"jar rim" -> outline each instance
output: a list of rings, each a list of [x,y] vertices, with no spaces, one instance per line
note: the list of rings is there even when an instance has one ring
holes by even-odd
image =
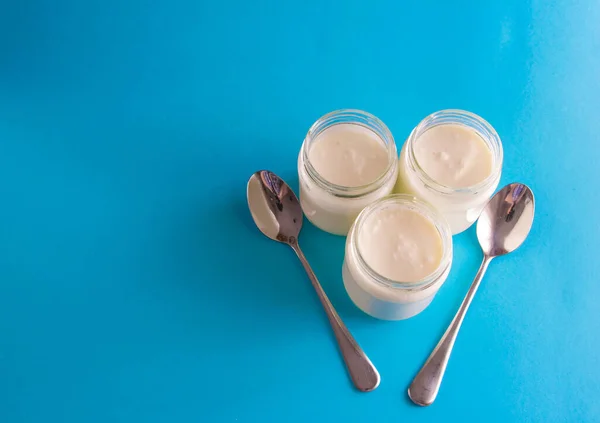
[[[350,243],[352,254],[356,257],[359,268],[366,273],[378,284],[384,287],[406,291],[423,291],[436,284],[439,280],[448,270],[451,265],[453,251],[451,230],[445,218],[435,209],[425,202],[411,195],[405,194],[393,194],[376,201],[363,209],[355,221],[350,233]],[[416,212],[431,222],[436,229],[442,242],[442,257],[436,269],[431,273],[418,281],[408,282],[392,280],[378,273],[365,260],[358,247],[358,236],[365,221],[371,214],[390,204],[398,205]]]
[[[481,192],[494,185],[499,179],[503,161],[503,149],[501,140],[497,132],[485,119],[474,113],[459,109],[445,109],[433,113],[424,118],[413,130],[406,141],[407,159],[417,175],[426,186],[435,191],[442,194],[468,194]],[[425,172],[418,162],[414,153],[414,146],[418,138],[429,129],[443,124],[455,124],[465,126],[474,131],[480,136],[492,153],[493,164],[491,173],[483,180],[474,185],[458,188],[451,187],[438,182]]]
[[[340,109],[328,113],[319,118],[311,127],[305,137],[301,150],[301,154],[307,174],[319,187],[338,197],[355,198],[368,194],[378,189],[394,176],[397,165],[397,146],[389,128],[377,117],[365,111],[357,109]],[[309,160],[307,144],[315,139],[326,130],[338,124],[353,124],[361,126],[375,133],[384,142],[388,155],[388,163],[384,171],[374,180],[367,184],[351,187],[331,183],[320,175]]]

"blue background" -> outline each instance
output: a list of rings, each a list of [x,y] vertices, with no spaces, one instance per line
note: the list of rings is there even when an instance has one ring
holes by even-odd
[[[600,422],[600,343],[598,225],[600,70],[600,5],[595,1],[337,1],[259,1],[24,0],[0,2],[0,412],[0,422],[346,422],[351,421]],[[326,234],[306,223],[300,242],[334,305],[383,376],[377,391],[364,395],[353,390],[322,310],[293,251],[267,240],[254,226],[246,207],[245,184],[252,171],[269,167],[297,189],[296,156],[307,129],[323,113],[345,107],[365,109],[388,124],[399,145],[423,116],[443,108],[467,108],[494,124],[504,142],[505,162],[502,182],[523,181],[537,194],[536,220],[529,239],[516,253],[493,262],[462,329],[437,402],[426,410],[411,405],[404,392],[454,314],[482,259],[473,229],[455,238],[454,270],[430,307],[423,314],[404,322],[380,322],[361,313],[346,296],[341,279],[344,239]]]

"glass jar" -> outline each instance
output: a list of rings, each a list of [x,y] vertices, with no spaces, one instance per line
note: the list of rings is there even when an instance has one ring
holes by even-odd
[[[441,212],[449,223],[453,234],[457,234],[469,228],[476,220],[492,195],[497,187],[500,179],[503,159],[503,152],[501,140],[492,126],[482,118],[470,112],[459,110],[443,110],[432,114],[421,121],[413,130],[402,148],[399,160],[399,170],[398,179],[394,192],[411,194],[428,202]],[[422,168],[417,161],[415,154],[415,146],[419,141],[420,136],[433,127],[447,124],[462,125],[475,132],[490,150],[492,158],[492,164],[491,173],[482,181],[475,185],[463,188],[452,188],[439,183],[432,179]]]
[[[328,232],[339,235],[346,235],[353,222],[363,208],[369,204],[391,193],[397,180],[397,149],[393,136],[385,124],[374,116],[366,112],[358,110],[345,109],[332,112],[322,117],[313,124],[305,138],[298,157],[298,168],[301,206],[307,218],[317,227]],[[386,168],[375,180],[368,184],[360,186],[350,187],[333,184],[321,176],[310,162],[308,153],[318,136],[330,128],[340,124],[355,124],[367,129],[376,135],[377,140],[384,146],[387,153],[388,163]]]
[[[399,194],[389,196],[374,203],[364,209],[357,218],[348,235],[346,243],[345,255],[342,272],[345,289],[356,306],[366,313],[376,318],[388,320],[398,320],[410,318],[424,310],[430,303],[448,275],[452,264],[452,237],[449,226],[441,214],[424,202],[412,196]],[[405,282],[388,279],[372,269],[364,259],[359,247],[358,238],[368,217],[388,207],[403,208],[416,212],[427,219],[432,223],[440,237],[442,248],[442,255],[438,266],[433,272],[419,281],[411,282]]]

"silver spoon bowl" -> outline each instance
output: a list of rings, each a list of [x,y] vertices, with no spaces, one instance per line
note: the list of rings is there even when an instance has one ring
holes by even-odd
[[[506,186],[493,196],[478,219],[477,226],[477,236],[484,254],[483,261],[477,274],[457,313],[439,342],[409,387],[408,394],[411,400],[418,405],[427,406],[433,403],[438,393],[450,356],[455,341],[464,318],[491,260],[496,257],[510,253],[520,246],[528,235],[532,225],[534,216],[534,196],[530,188],[523,184],[515,183]]]
[[[298,244],[298,236],[302,227],[303,215],[299,201],[289,186],[280,178],[272,172],[264,170],[254,173],[248,181],[247,194],[249,209],[256,224],[263,234],[272,239],[289,245],[296,253],[302,263],[323,306],[333,330],[351,378],[357,389],[364,392],[374,390],[380,383],[379,373],[351,335],[332,305],[326,295]]]

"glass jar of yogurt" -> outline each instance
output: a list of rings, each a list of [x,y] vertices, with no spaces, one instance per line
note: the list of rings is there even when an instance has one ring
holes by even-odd
[[[428,306],[447,277],[452,263],[452,238],[449,226],[441,214],[423,201],[409,195],[397,194],[382,199],[365,208],[357,218],[347,237],[345,255],[342,274],[345,287],[351,299],[360,309],[374,317],[389,320],[397,320],[409,318],[419,313]]]
[[[457,234],[469,228],[475,221],[499,184],[503,159],[503,152],[501,140],[492,126],[482,118],[470,112],[459,110],[444,110],[432,114],[421,121],[413,130],[402,148],[399,161],[399,176],[394,192],[412,194],[428,202],[442,213],[450,225],[453,234]]]
[[[332,112],[322,117],[314,123],[306,135],[298,157],[298,168],[301,206],[307,218],[316,226],[333,234],[346,235],[354,220],[365,206],[391,193],[396,182],[398,162],[396,145],[392,135],[386,125],[376,117],[364,111],[347,109]]]

